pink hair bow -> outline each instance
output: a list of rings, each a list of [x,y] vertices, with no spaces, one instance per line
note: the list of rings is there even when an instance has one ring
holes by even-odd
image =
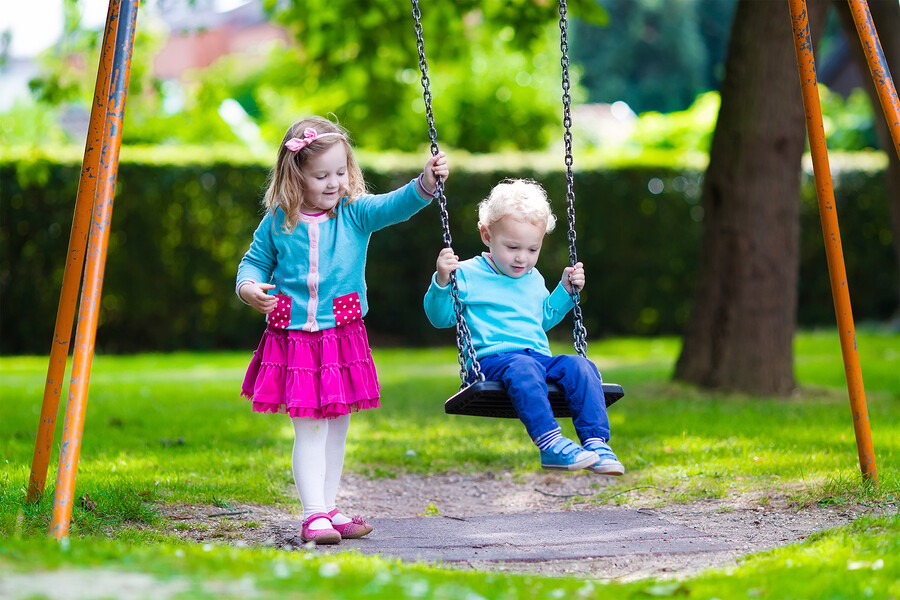
[[[285,143],[285,145],[291,152],[297,152],[318,139],[329,136],[336,136],[344,138],[342,134],[334,132],[328,132],[320,134],[313,128],[306,128],[303,133],[303,138],[292,138]]]

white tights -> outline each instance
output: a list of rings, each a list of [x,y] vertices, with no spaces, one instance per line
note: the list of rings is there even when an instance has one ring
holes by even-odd
[[[346,438],[350,421],[350,414],[331,419],[292,418],[295,435],[292,456],[292,469],[295,483],[302,505],[304,520],[313,514],[332,511],[335,507],[336,496],[343,465]],[[326,519],[317,519],[308,525],[313,529],[327,528],[331,526]],[[343,524],[350,520],[338,512],[332,520],[337,524]]]

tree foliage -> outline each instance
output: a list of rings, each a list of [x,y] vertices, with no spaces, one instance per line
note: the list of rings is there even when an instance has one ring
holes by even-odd
[[[718,89],[721,79],[726,47],[736,0],[606,0],[603,4],[608,12],[610,26],[604,27],[580,21],[574,31],[573,54],[584,70],[582,84],[587,90],[589,102],[605,102],[624,101],[637,112],[651,111],[668,112],[686,109],[701,92]]]
[[[452,146],[478,152],[512,147],[525,148],[544,147],[561,118],[558,14],[557,3],[544,0],[463,0],[451,3],[421,3],[424,42],[439,137]],[[419,79],[417,49],[410,4],[393,0],[291,0],[288,8],[276,17],[292,30],[299,49],[297,79],[302,81],[311,112],[335,112],[364,147],[383,148],[387,140],[391,147],[413,149],[425,142],[424,105]],[[605,15],[591,0],[572,2],[572,11],[598,23]]]
[[[208,68],[188,74],[179,84],[177,108],[172,109],[172,86],[153,78],[151,64],[164,39],[149,10],[139,16],[123,141],[127,143],[201,143],[238,141],[238,137],[219,113],[223,100],[234,99],[244,108],[267,145],[277,142],[291,121],[311,113],[332,114],[351,131],[357,144],[370,150],[416,150],[428,142],[411,4],[394,0],[266,0],[270,18],[288,29],[294,41],[286,46],[274,43],[263,53],[225,56]],[[560,57],[557,3],[549,0],[465,0],[449,3],[422,3],[422,19],[439,142],[478,153],[509,148],[535,149],[560,136],[561,110]],[[65,0],[69,16],[63,41],[43,55],[41,75],[32,83],[33,95],[38,102],[53,106],[90,106],[102,32],[86,31],[79,27],[78,0]],[[606,13],[592,0],[569,1],[569,15],[602,24]],[[576,68],[573,72],[573,98],[580,98]]]
[[[188,73],[177,84],[155,78],[152,68],[154,57],[164,44],[166,32],[153,12],[160,0],[145,3],[139,16],[123,138],[125,144],[241,142],[266,154],[293,119],[310,114],[332,114],[351,131],[358,145],[369,150],[420,150],[428,141],[410,2],[391,0],[267,0],[270,19],[286,26],[293,39],[288,45],[276,40],[256,51],[224,56],[209,67]],[[475,152],[542,149],[561,140],[561,102],[558,3],[554,0],[462,0],[455,2],[422,2],[421,9],[438,138],[441,145]],[[735,0],[603,0],[568,1],[574,102],[624,100],[639,112],[650,111],[630,142],[632,152],[683,144],[699,150],[708,149],[708,132],[689,124],[680,111],[707,97],[697,93],[718,88],[725,40]],[[41,56],[41,73],[32,83],[34,105],[15,105],[7,114],[1,131],[7,144],[46,138],[58,143],[65,133],[52,127],[52,118],[73,105],[90,110],[102,33],[81,28],[78,0],[65,0],[66,28],[61,42]],[[849,149],[872,144],[871,112],[862,103],[848,101],[846,106],[826,111],[835,114],[832,145]],[[245,110],[251,141],[219,114],[224,102],[235,101]]]

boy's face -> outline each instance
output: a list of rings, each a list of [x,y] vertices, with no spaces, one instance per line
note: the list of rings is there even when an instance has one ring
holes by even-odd
[[[523,220],[519,220],[511,216],[506,216],[490,225],[481,227],[481,237],[484,244],[488,247],[496,265],[503,274],[513,278],[518,278],[531,271],[539,257],[546,226]]]

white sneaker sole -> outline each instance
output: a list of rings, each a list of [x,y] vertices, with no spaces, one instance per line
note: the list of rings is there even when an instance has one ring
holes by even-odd
[[[600,459],[596,453],[590,452],[591,457],[586,458],[569,465],[549,465],[542,463],[541,465],[542,469],[560,471],[577,471],[588,467],[597,462]]]
[[[619,476],[623,475],[625,471],[623,466],[620,464],[606,464],[608,465],[590,466],[587,468],[594,473],[604,475]]]

